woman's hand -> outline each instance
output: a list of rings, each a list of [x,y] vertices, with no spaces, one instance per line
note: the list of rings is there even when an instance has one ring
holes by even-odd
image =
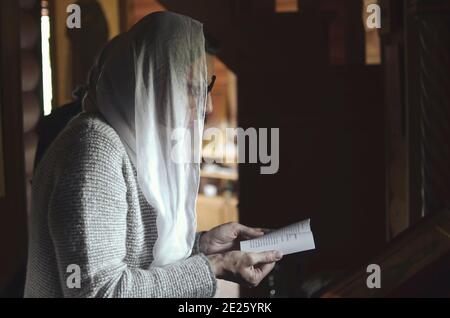
[[[203,234],[200,239],[200,251],[206,255],[210,255],[219,253],[223,253],[234,250],[239,249],[239,242],[242,240],[246,240],[259,237],[265,234],[266,230],[258,228],[252,228],[233,222],[218,226]]]
[[[226,280],[246,285],[250,287],[256,287],[273,269],[277,261],[281,260],[282,254],[277,251],[258,253],[247,253],[239,251],[234,251],[226,253],[208,256],[212,269],[217,278]]]

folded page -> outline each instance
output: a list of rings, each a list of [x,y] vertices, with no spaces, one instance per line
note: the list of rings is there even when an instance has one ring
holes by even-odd
[[[240,242],[241,251],[248,252],[260,252],[276,250],[281,252],[285,255],[315,249],[313,234],[310,228],[310,219],[293,224],[255,239]]]

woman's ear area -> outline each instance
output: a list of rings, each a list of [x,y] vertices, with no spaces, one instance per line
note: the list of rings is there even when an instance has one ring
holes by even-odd
[[[214,55],[208,54],[210,53],[206,53],[206,57],[207,73],[208,84],[214,73]],[[208,93],[207,99],[206,110],[206,114],[211,114],[213,110],[213,106],[211,93]]]
[[[206,52],[206,57],[207,75],[207,79],[210,80],[214,73],[214,56],[207,53]]]
[[[213,112],[213,108],[212,97],[210,93],[208,93],[206,107],[206,114],[208,114],[208,115],[212,113]]]

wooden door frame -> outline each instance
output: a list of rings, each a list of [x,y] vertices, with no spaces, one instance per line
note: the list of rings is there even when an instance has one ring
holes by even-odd
[[[2,0],[0,4],[0,31],[1,35],[0,50],[0,67],[1,71],[0,80],[0,101],[2,114],[4,162],[5,172],[5,196],[0,199],[0,247],[2,255],[2,262],[0,262],[0,291],[10,281],[20,267],[26,255],[26,243],[27,239],[26,228],[26,205],[24,159],[23,128],[23,122],[21,92],[20,37],[20,19],[19,2],[15,0]]]

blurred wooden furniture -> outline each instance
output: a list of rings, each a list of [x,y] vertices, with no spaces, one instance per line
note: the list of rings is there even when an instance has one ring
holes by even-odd
[[[445,210],[423,220],[413,228],[409,229],[391,242],[387,246],[380,256],[374,259],[371,263],[379,265],[381,269],[381,289],[368,289],[366,282],[369,275],[366,271],[367,265],[335,283],[323,292],[322,297],[326,298],[383,297],[450,297],[450,211]]]
[[[238,221],[237,198],[232,198],[228,199],[224,197],[220,196],[208,197],[202,194],[200,194],[198,198],[197,205],[197,209],[198,231],[206,231],[218,225],[234,221]]]

